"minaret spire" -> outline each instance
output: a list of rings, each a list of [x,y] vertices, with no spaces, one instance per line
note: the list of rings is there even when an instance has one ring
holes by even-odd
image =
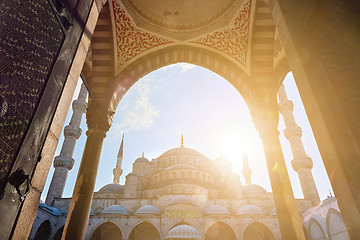
[[[82,84],[79,92],[77,100],[74,100],[72,104],[73,113],[71,119],[69,123],[64,129],[64,141],[61,150],[60,155],[55,157],[53,164],[55,169],[46,199],[46,205],[51,206],[53,205],[53,200],[56,198],[61,198],[65,186],[68,173],[72,168],[74,164],[75,160],[72,158],[77,139],[79,138],[82,132],[80,126],[82,118],[83,113],[85,113],[87,105],[86,99],[87,97],[87,92],[86,88],[84,84]]]
[[[301,128],[297,125],[294,117],[292,112],[293,110],[293,103],[287,97],[284,86],[281,85],[278,92],[280,113],[282,113],[284,120],[286,128],[284,131],[285,136],[288,140],[290,144],[293,156],[293,159],[291,163],[293,168],[298,174],[301,186],[303,192],[304,198],[311,200],[314,206],[319,204],[320,200],[319,196],[313,177],[311,170],[313,166],[313,163],[311,158],[307,156],[301,139],[302,133]]]
[[[242,135],[241,137],[241,144],[243,148],[242,158],[243,164],[243,170],[242,172],[245,178],[245,183],[248,185],[252,184],[251,175],[252,175],[252,171],[249,166],[248,158],[246,150],[244,145],[243,142]]]
[[[119,184],[120,177],[123,171],[121,168],[123,159],[123,146],[124,138],[124,134],[123,132],[122,139],[119,150],[117,157],[116,167],[113,170],[113,176],[114,174],[113,183],[115,184]]]
[[[183,134],[181,134],[181,147],[185,147],[183,145]]]

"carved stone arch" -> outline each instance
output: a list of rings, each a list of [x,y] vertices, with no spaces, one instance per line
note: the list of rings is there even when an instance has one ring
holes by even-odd
[[[349,239],[349,238],[346,227],[344,223],[341,215],[339,211],[333,208],[329,208],[329,209],[326,216],[326,229],[329,240],[345,240]]]
[[[217,224],[222,225],[228,228],[228,230],[231,230],[231,233],[234,235],[230,238],[225,238],[225,237],[224,233],[219,233],[222,234],[222,239],[227,239],[225,240],[232,239],[239,239],[238,232],[234,229],[236,229],[236,226],[234,226],[233,222],[232,222],[227,219],[210,219],[210,221],[207,221],[203,237],[205,240],[210,239],[208,238],[207,237],[208,231]],[[209,238],[211,239],[219,239],[219,237],[213,236],[214,238]]]
[[[132,230],[127,233],[128,235],[126,239],[131,240],[138,240],[133,236],[133,232],[136,231],[139,226],[143,224],[149,224],[149,227],[151,224],[151,228],[152,227],[157,231],[159,238],[158,238],[159,240],[162,239],[162,235],[160,230],[158,226],[157,228],[158,223],[157,225],[152,219],[141,219],[143,220],[138,220],[130,229]],[[156,238],[155,238],[153,239],[158,239]],[[145,240],[145,238],[143,239]]]
[[[235,88],[244,98],[246,101],[246,96],[250,94],[249,81],[249,74],[242,69],[239,64],[236,64],[215,52],[199,47],[184,45],[175,45],[177,46],[164,47],[159,50],[153,51],[131,63],[115,76],[114,82],[114,89],[116,89],[113,96],[113,103],[115,108],[123,96],[130,88],[134,84],[142,77],[162,67],[180,62],[184,62],[200,66],[210,70],[221,76],[234,86]]]
[[[112,219],[102,219],[102,220],[94,224],[91,229],[88,233],[89,239],[91,239],[93,235],[97,228],[106,223],[111,223],[115,225],[119,230],[121,234],[122,239],[126,239],[124,237],[124,232],[121,227],[121,226],[116,220]]]
[[[314,218],[313,217],[309,220],[308,227],[308,234],[309,240],[327,239],[326,232],[319,222]]]
[[[252,220],[247,223],[241,231],[241,239],[247,240],[246,238],[247,236],[245,235],[248,229],[255,224],[259,224],[260,226],[264,227],[265,230],[268,230],[267,235],[268,235],[266,239],[265,237],[264,240],[275,240],[275,236],[273,231],[271,229],[265,222],[258,219],[256,220]]]

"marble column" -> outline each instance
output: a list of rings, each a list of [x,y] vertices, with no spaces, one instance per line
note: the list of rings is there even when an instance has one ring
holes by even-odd
[[[301,139],[302,133],[301,128],[297,125],[292,112],[293,110],[293,103],[287,97],[283,84],[279,89],[278,93],[279,101],[279,107],[284,119],[286,128],[283,133],[290,143],[291,148],[293,156],[292,165],[293,169],[298,173],[298,175],[303,193],[305,199],[310,199],[313,205],[315,206],[320,204],[320,199],[311,170],[313,166],[313,163],[311,158],[307,156]]]
[[[86,116],[87,118],[88,131],[86,132],[87,138],[80,166],[72,198],[70,203],[69,210],[65,225],[62,239],[77,240],[85,239],[94,191],[100,157],[104,138],[112,123],[113,115],[107,108],[89,100]]]
[[[62,146],[61,151],[59,156],[55,157],[54,162],[54,166],[55,170],[53,176],[45,202],[47,206],[52,206],[54,198],[61,198],[62,196],[68,174],[68,173],[72,168],[74,164],[75,160],[72,158],[76,142],[76,141],[80,136],[82,131],[80,127],[82,116],[86,109],[87,104],[86,100],[87,94],[86,86],[82,83],[78,97],[72,104],[73,112],[70,122],[64,129],[64,141]]]
[[[278,123],[279,119],[279,111],[277,105],[276,94],[273,98],[268,99],[264,96],[258,97],[260,99],[252,110],[251,113],[253,120],[262,140],[272,189],[274,201],[277,213],[282,239],[292,239],[305,240],[305,235],[302,226],[302,224],[297,206],[294,197],[281,147],[279,139]]]

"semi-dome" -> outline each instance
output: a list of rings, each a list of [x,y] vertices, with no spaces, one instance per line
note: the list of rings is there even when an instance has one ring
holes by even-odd
[[[245,205],[241,207],[240,208],[237,212],[236,215],[254,214],[262,214],[264,213],[262,209],[254,205]]]
[[[161,213],[161,210],[158,208],[152,205],[146,205],[141,207],[136,210],[135,214],[143,214],[141,215],[152,214],[157,215]]]
[[[123,194],[124,190],[124,186],[119,184],[108,184],[104,186],[97,192],[100,193],[108,193]]]
[[[179,225],[177,226],[176,226],[170,230],[166,238],[164,238],[168,240],[177,239],[188,239],[190,240],[201,239],[200,233],[193,227],[188,225]]]
[[[183,169],[186,169],[199,170],[199,168],[195,166],[188,164],[174,164],[176,165],[172,165],[166,168],[165,170]]]
[[[104,214],[114,214],[129,215],[128,211],[123,207],[119,205],[113,205],[108,207],[107,207],[101,212]]]
[[[189,196],[183,195],[180,195],[176,196],[170,200],[168,205],[179,204],[190,204],[195,205],[192,198]]]
[[[181,146],[182,147],[171,149],[162,154],[160,157],[170,156],[177,155],[189,155],[201,157],[205,157],[201,153],[193,149]]]
[[[204,213],[207,215],[230,215],[230,212],[225,207],[218,205],[213,205],[211,206],[206,209],[205,209]]]

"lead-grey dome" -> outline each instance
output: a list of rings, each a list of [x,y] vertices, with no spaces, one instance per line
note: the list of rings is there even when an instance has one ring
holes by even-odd
[[[160,157],[170,156],[175,155],[189,155],[201,157],[205,157],[201,153],[193,149],[185,147],[182,146],[182,147],[171,149],[162,154]]]
[[[158,208],[152,205],[146,205],[141,207],[136,210],[135,214],[139,214],[143,215],[152,214],[157,215],[161,213],[161,210]]]
[[[119,184],[108,184],[104,186],[97,192],[100,193],[108,193],[123,194],[124,190],[124,186]]]
[[[185,239],[194,240],[201,239],[200,233],[193,227],[188,225],[179,225],[177,226],[176,226],[170,230],[166,238],[164,238],[168,240],[179,239]]]
[[[254,205],[245,205],[241,207],[240,208],[236,213],[236,215],[254,214],[264,214],[263,210],[260,208]]]
[[[128,211],[123,207],[119,205],[112,205],[110,206],[105,208],[102,212],[104,214],[116,214],[125,215],[129,215]]]
[[[206,209],[205,209],[204,213],[207,215],[230,215],[230,212],[225,207],[218,205],[213,205],[211,206]]]

